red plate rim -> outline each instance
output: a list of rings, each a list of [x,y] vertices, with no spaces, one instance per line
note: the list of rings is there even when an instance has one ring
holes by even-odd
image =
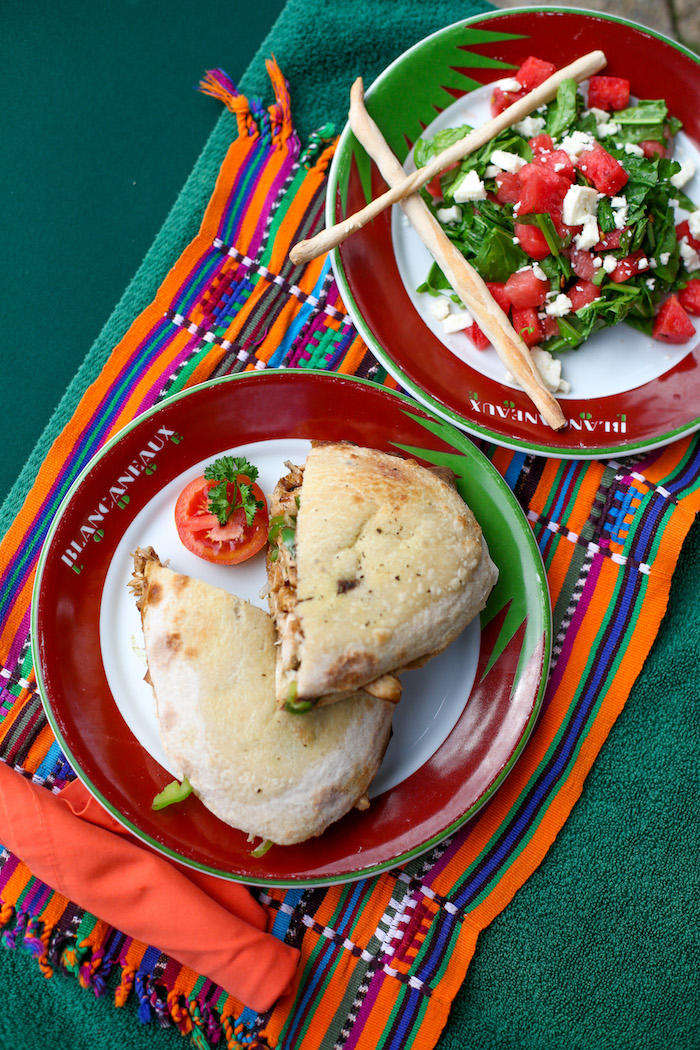
[[[106,444],[76,480],[51,526],[37,570],[32,603],[32,650],[40,695],[53,732],[77,775],[108,811],[147,846],[186,865],[233,881],[284,886],[341,883],[383,871],[421,853],[459,827],[487,801],[512,769],[532,730],[542,702],[551,648],[551,612],[544,568],[529,523],[500,474],[468,438],[397,393],[364,380],[309,370],[273,370],[238,374],[190,388],[143,415]],[[129,523],[163,486],[192,464],[213,456],[222,448],[276,438],[345,438],[376,447],[424,454],[426,463],[447,454],[473,487],[472,503],[496,560],[510,569],[482,624],[481,665],[459,721],[435,755],[415,774],[374,800],[368,812],[350,814],[317,839],[296,847],[276,847],[262,858],[253,858],[246,836],[222,823],[195,798],[156,813],[150,809],[152,798],[172,777],[149,755],[125,724],[106,680],[99,640],[100,600],[110,561]],[[118,492],[131,465],[134,469],[126,503]],[[521,621],[508,628],[509,608],[521,607]],[[101,507],[99,530],[93,513]]]

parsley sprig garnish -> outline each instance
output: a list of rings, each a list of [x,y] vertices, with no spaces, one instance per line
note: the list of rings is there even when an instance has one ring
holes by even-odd
[[[252,524],[257,510],[263,507],[263,502],[255,498],[252,483],[258,478],[258,469],[244,457],[222,456],[205,468],[204,475],[205,479],[220,482],[208,491],[208,510],[217,516],[219,523],[224,526],[236,510],[243,509],[248,527]],[[247,476],[249,483],[239,482],[238,475]]]

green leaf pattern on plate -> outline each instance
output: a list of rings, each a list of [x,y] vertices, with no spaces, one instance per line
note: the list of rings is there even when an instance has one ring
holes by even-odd
[[[404,55],[400,64],[392,69],[392,77],[380,77],[368,92],[366,102],[368,111],[376,122],[394,153],[403,162],[416,140],[436,115],[455,101],[455,94],[471,91],[481,86],[481,81],[469,74],[478,69],[502,69],[505,76],[513,69],[512,65],[482,54],[468,50],[469,46],[476,46],[504,40],[519,39],[517,35],[465,28],[460,32],[452,28],[435,34],[427,44]],[[349,156],[354,157],[367,202],[371,200],[369,157],[351,135]],[[346,197],[350,168],[349,162],[340,174],[339,181],[343,215],[346,211]],[[410,99],[410,105],[397,107],[396,98]]]
[[[511,514],[507,519],[502,505],[482,477],[477,488],[471,475],[473,456],[459,454],[473,452],[473,444],[468,436],[454,429],[450,424],[407,413],[415,420],[458,451],[453,453],[397,444],[401,450],[434,465],[448,467],[456,474],[458,490],[473,511],[483,530],[493,559],[499,568],[499,578],[481,615],[482,626],[487,624],[505,610],[502,627],[484,672],[485,678],[518,630],[524,626],[525,633],[513,687],[513,692],[542,635],[543,625],[528,617],[528,586],[539,586],[539,581],[526,579],[514,564],[513,547],[524,544],[531,549],[536,546],[535,539],[523,518],[520,537],[513,535]]]

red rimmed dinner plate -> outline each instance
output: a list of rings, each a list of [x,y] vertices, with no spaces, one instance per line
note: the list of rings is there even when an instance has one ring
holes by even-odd
[[[471,433],[507,447],[567,458],[604,458],[627,455],[663,445],[700,428],[700,325],[695,317],[696,335],[680,347],[658,342],[623,324],[594,335],[584,346],[561,355],[563,374],[572,387],[570,393],[558,396],[568,423],[557,433],[546,425],[523,392],[505,380],[505,371],[494,350],[476,351],[464,333],[447,335],[429,311],[429,295],[415,292],[428,273],[430,258],[397,205],[354,234],[332,253],[334,270],[350,316],[369,347],[402,388],[441,417]],[[603,49],[607,58],[604,74],[629,78],[634,97],[666,99],[670,112],[682,121],[683,129],[676,139],[676,159],[692,162],[700,172],[700,58],[673,41],[617,17],[572,9],[526,7],[473,17],[429,36],[392,63],[366,91],[367,107],[402,163],[411,171],[410,148],[420,135],[465,123],[475,127],[487,121],[494,82],[508,77],[531,54],[562,67],[592,50]],[[329,225],[360,209],[387,187],[347,127],[341,136],[330,173],[326,218]],[[695,175],[683,190],[700,206],[700,173]],[[678,221],[688,217],[679,208]]]
[[[33,597],[32,644],[38,683],[50,724],[72,767],[100,802],[141,840],[180,862],[226,878],[259,884],[306,885],[340,882],[383,871],[422,852],[458,828],[492,795],[515,763],[535,723],[545,685],[551,645],[550,605],[545,574],[532,531],[506,483],[467,437],[397,393],[361,380],[318,372],[272,370],[220,379],[179,394],[138,419],[107,444],[76,481],[56,517],[40,558]],[[274,847],[258,859],[244,834],[219,822],[195,797],[161,811],[151,809],[152,798],[173,778],[166,755],[161,751],[150,688],[144,681],[139,617],[129,587],[134,547],[151,545],[175,570],[204,579],[265,607],[260,591],[265,580],[264,553],[237,568],[212,565],[187,552],[176,535],[173,511],[178,492],[215,457],[228,451],[244,454],[259,467],[262,489],[269,494],[289,458],[303,460],[312,439],[347,439],[362,445],[410,454],[427,464],[448,463],[457,474],[460,490],[480,522],[501,577],[481,618],[441,655],[405,677],[405,690],[394,721],[395,733],[372,790],[369,810],[352,812],[318,838],[297,846]]]

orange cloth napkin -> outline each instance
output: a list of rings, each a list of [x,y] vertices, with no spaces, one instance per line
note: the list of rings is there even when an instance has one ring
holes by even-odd
[[[259,1012],[269,1009],[288,987],[297,969],[299,952],[267,932],[269,914],[242,885],[178,866],[135,841],[76,780],[57,795],[35,784],[0,762],[0,842],[27,865],[33,875],[79,906],[141,942],[152,945],[220,985],[229,994]]]

